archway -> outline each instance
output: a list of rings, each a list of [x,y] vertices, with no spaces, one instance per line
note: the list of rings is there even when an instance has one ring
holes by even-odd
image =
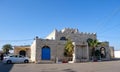
[[[100,48],[101,58],[106,58],[106,49],[103,47]]]
[[[50,60],[51,56],[51,52],[49,47],[48,46],[44,46],[42,49],[42,58],[41,56],[42,60]]]
[[[19,55],[26,56],[26,51],[22,50],[19,52]]]

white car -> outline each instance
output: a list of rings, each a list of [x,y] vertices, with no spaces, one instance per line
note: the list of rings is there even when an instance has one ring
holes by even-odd
[[[4,57],[3,63],[11,64],[12,63],[29,63],[29,58],[27,57],[25,57],[21,55],[12,55]]]

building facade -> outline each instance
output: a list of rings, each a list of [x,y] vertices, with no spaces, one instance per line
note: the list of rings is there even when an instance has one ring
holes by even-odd
[[[94,40],[97,39],[96,33],[87,33],[79,32],[78,29],[66,28],[60,31],[56,30],[55,30],[50,34],[45,38],[47,39],[43,39],[36,37],[33,42],[31,46],[31,51],[30,56],[32,61],[35,62],[40,62],[45,60],[50,61],[51,61],[55,62],[56,60],[60,61],[64,59],[65,58],[64,55],[64,48],[67,41],[69,39],[73,42],[74,48],[73,58],[73,62],[82,61],[82,60],[86,61],[90,61],[92,59],[91,56],[91,48],[88,46],[87,39],[89,39],[89,38]],[[102,44],[98,47],[95,49],[100,51],[100,55],[101,59],[106,60],[110,60],[111,56],[109,45],[109,42],[101,42]]]
[[[17,55],[22,55],[30,58],[31,57],[30,54],[31,56],[31,51],[30,46],[14,46],[14,54]]]

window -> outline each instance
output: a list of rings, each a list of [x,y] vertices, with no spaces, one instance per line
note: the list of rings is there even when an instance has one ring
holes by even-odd
[[[60,40],[67,40],[67,38],[65,37],[61,37]]]

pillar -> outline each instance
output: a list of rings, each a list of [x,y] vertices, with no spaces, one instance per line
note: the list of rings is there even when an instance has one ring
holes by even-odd
[[[89,51],[88,42],[87,45],[87,59],[89,62]]]
[[[73,62],[76,62],[76,45],[74,41],[73,43],[74,47],[73,58]]]

